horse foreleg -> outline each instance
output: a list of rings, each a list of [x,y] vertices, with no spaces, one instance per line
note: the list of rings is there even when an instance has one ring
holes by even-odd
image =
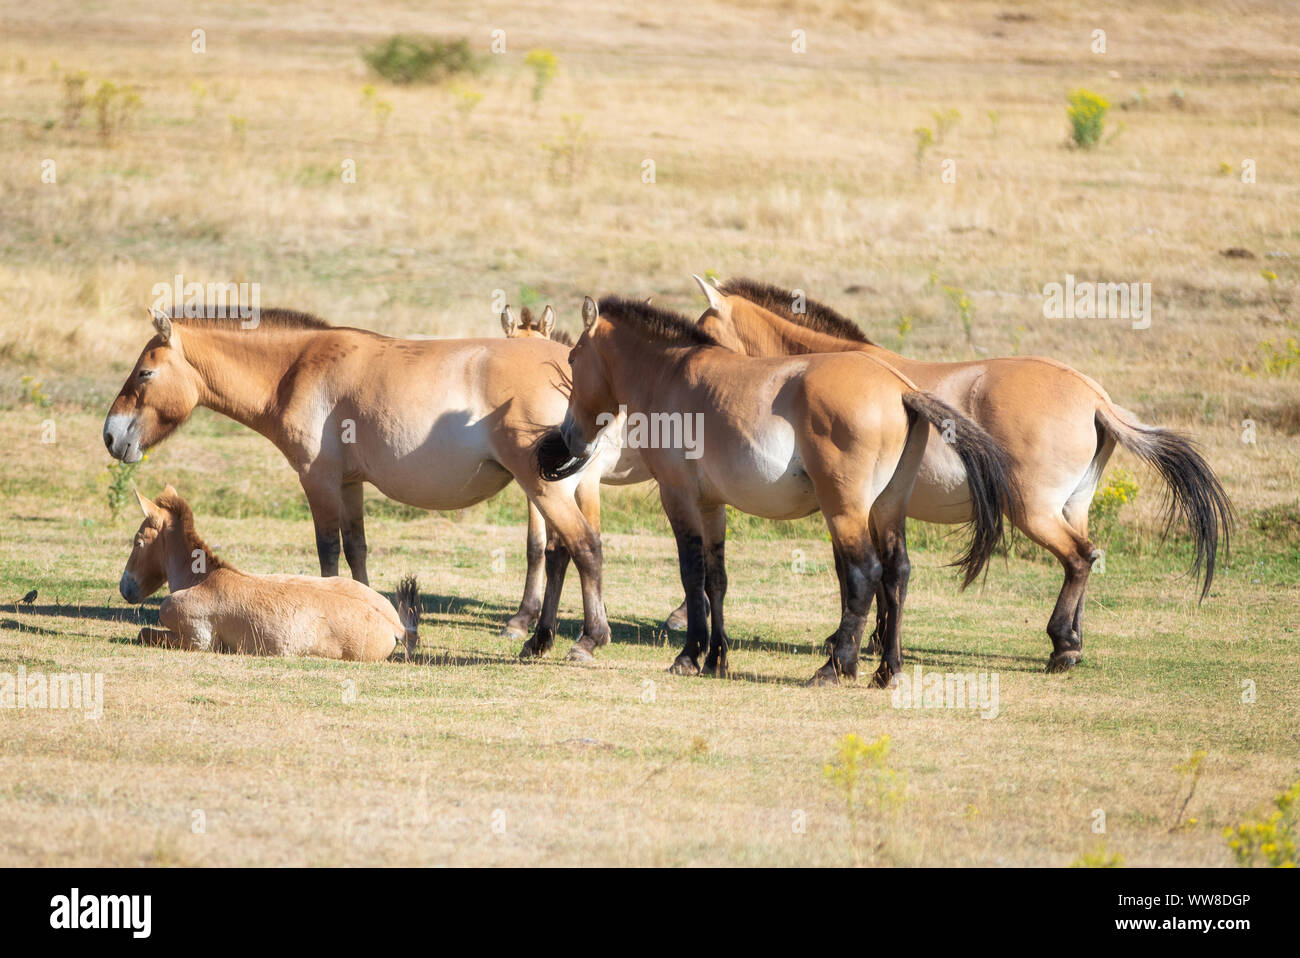
[[[364,584],[368,584],[368,576],[366,566],[367,548],[364,527],[364,483],[360,481],[344,483],[341,492],[341,527],[342,549],[353,578]]]
[[[685,644],[668,671],[676,674],[687,675],[699,674],[699,657],[709,650],[709,608],[705,585],[706,577],[703,519],[696,501],[687,494],[679,494],[669,486],[660,485],[661,502],[673,530],[677,545],[681,580],[685,596],[687,623]]]
[[[517,612],[504,626],[501,635],[511,638],[522,638],[538,619],[543,599],[545,551],[549,540],[544,520],[536,505],[529,499],[526,555],[527,559],[527,570],[524,594]]]
[[[183,637],[180,633],[166,628],[142,627],[136,639],[142,644],[158,647],[191,650],[203,649],[203,647],[196,643]]]
[[[703,537],[704,586],[706,598],[706,609],[711,619],[711,632],[708,652],[703,673],[724,677],[728,670],[727,658],[729,643],[724,624],[723,607],[727,586],[727,577],[725,563],[726,506],[719,504],[701,510]]]
[[[308,475],[302,475],[301,480],[311,512],[314,526],[318,556],[322,577],[330,577],[339,575],[340,542],[342,507],[341,489],[339,484],[312,480]]]
[[[603,598],[603,552],[599,529],[599,474],[593,469],[582,476],[574,492],[572,512],[564,499],[561,511],[551,518],[557,533],[568,549],[579,572],[583,594],[584,620],[583,634],[565,657],[571,661],[590,661],[596,649],[608,644],[611,635]]]

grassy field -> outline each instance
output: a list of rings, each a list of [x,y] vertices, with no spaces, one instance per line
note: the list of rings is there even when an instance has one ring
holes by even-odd
[[[1068,864],[1086,854],[1120,854],[1127,864],[1231,864],[1222,828],[1254,816],[1300,774],[1300,364],[1293,362],[1300,252],[1300,78],[1293,63],[1300,27],[1284,2],[1096,4],[1087,16],[1068,3],[784,2],[476,4],[472,12],[394,4],[225,3],[167,12],[129,2],[0,4],[0,511],[0,673],[102,673],[104,714],[0,707],[0,864]],[[372,497],[368,533],[373,584],[389,592],[407,571],[419,575],[426,611],[419,664],[263,660],[143,649],[128,642],[158,606],[128,607],[115,590],[136,523],[132,506],[112,519],[102,417],[149,333],[143,311],[157,282],[258,282],[263,306],[286,305],[395,335],[500,335],[492,300],[553,305],[571,331],[584,293],[624,292],[697,314],[703,304],[688,275],[709,270],[798,286],[859,320],[880,342],[932,360],[1007,353],[1054,355],[1100,380],[1120,404],[1198,438],[1241,513],[1232,555],[1203,606],[1183,573],[1191,550],[1179,535],[1161,544],[1159,479],[1119,452],[1110,473],[1131,469],[1139,495],[1097,530],[1107,569],[1090,584],[1085,663],[1064,676],[1043,675],[1059,567],[1021,539],[980,588],[958,594],[943,531],[916,526],[904,647],[909,667],[998,676],[997,718],[969,709],[897,709],[880,690],[804,688],[836,619],[838,594],[819,518],[772,525],[732,514],[728,613],[736,674],[731,681],[669,677],[673,641],[657,625],[680,598],[675,553],[650,486],[605,496],[607,598],[615,639],[592,667],[516,663],[517,643],[496,636],[523,587],[523,503],[516,490],[461,514],[433,516]],[[171,482],[194,504],[201,534],[239,568],[266,573],[317,570],[309,514],[290,468],[266,440],[202,410],[133,475],[146,495]],[[467,37],[488,59],[481,74],[433,86],[395,87],[367,73],[358,50],[399,30]],[[904,797],[889,813],[864,797],[855,849],[844,798],[822,772],[845,735],[887,736]],[[1153,322],[1044,319],[1041,288],[1065,278],[1152,283]],[[1103,142],[1092,151],[1070,148],[1065,96],[1081,86],[1111,101]],[[92,104],[76,105],[80,70],[92,95],[104,80],[136,87],[140,105],[105,141]],[[526,52],[552,50],[559,71],[536,103]],[[576,586],[563,605],[561,653],[580,627]],[[1196,789],[1178,768],[1202,748],[1207,753]],[[507,53],[487,55],[492,30],[506,30]],[[807,53],[791,52],[791,31],[805,30]],[[1091,52],[1093,30],[1106,30],[1106,53]],[[918,126],[938,140],[918,155]]]

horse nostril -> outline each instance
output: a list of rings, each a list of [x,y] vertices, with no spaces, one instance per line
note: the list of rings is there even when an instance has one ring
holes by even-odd
[[[111,452],[113,448],[113,437],[107,430],[103,434],[103,438],[107,449]]]

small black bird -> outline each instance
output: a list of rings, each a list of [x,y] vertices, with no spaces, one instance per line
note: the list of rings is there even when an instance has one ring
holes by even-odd
[[[34,589],[29,592],[20,600],[21,604],[30,605],[34,603],[38,595],[38,589]]]

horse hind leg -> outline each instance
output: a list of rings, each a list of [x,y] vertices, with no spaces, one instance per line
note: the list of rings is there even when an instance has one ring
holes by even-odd
[[[881,577],[876,592],[878,601],[877,616],[881,661],[872,683],[880,688],[897,686],[897,676],[902,672],[901,622],[910,576],[910,562],[907,554],[906,543],[904,506],[900,504],[895,513],[878,524],[874,512],[872,526],[873,539],[881,564]]]
[[[545,541],[543,551],[545,575],[545,589],[533,635],[521,648],[520,659],[527,659],[544,656],[554,645],[558,616],[558,608],[566,573],[571,557],[568,549],[549,526],[545,526]]]
[[[1082,638],[1075,625],[1081,620],[1083,598],[1092,564],[1100,554],[1086,536],[1079,533],[1059,510],[1027,510],[1020,527],[1029,538],[1050,551],[1063,566],[1064,581],[1046,630],[1054,648],[1047,664],[1047,672],[1064,672],[1077,664],[1082,659]]]
[[[866,518],[837,514],[827,516],[841,591],[841,620],[835,632],[825,640],[824,647],[829,659],[812,677],[811,685],[838,684],[842,678],[856,680],[858,673],[859,645],[872,602],[883,575],[882,564],[873,544]]]
[[[505,625],[501,634],[508,638],[522,638],[538,620],[543,599],[545,576],[544,568],[548,538],[545,522],[536,505],[529,499],[528,509],[527,545],[526,549],[527,569],[524,594],[517,612]]]

